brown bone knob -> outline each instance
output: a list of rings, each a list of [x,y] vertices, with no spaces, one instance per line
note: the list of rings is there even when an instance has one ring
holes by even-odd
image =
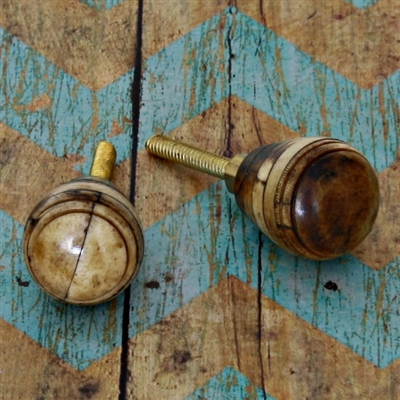
[[[293,139],[257,148],[246,156],[240,155],[230,159],[212,154],[172,140],[156,134],[147,141],[146,147],[150,153],[225,179],[229,191],[234,193],[239,206],[260,229],[266,235],[279,246],[292,253],[310,259],[321,260],[335,258],[354,248],[368,235],[376,218],[379,206],[379,186],[375,172],[365,157],[354,148],[340,140],[322,137]]]
[[[55,298],[75,305],[93,305],[107,301],[116,296],[127,287],[137,272],[143,256],[144,246],[143,235],[139,220],[134,207],[126,197],[111,184],[110,179],[116,155],[114,146],[106,142],[100,142],[97,148],[89,177],[82,177],[61,185],[50,192],[35,206],[27,220],[24,233],[24,256],[29,272],[41,288]]]

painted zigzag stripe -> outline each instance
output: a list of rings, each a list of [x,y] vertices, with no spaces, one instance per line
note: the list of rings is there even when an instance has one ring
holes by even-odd
[[[106,139],[116,146],[119,163],[131,155],[131,123],[132,103],[130,97],[130,90],[132,83],[132,70],[112,84],[96,92],[92,91],[17,39],[0,28],[0,40],[3,50],[0,56],[0,68],[4,71],[2,89],[0,95],[0,120],[25,136],[55,156],[78,153],[89,158],[97,142]],[[121,134],[108,138],[106,137],[113,132],[113,124],[118,126]],[[89,161],[80,168],[80,172],[87,172],[90,166]]]
[[[343,0],[331,2],[316,2],[312,0],[303,0],[300,6],[297,0],[288,0],[283,8],[280,3],[263,0],[259,3],[238,0],[234,2],[242,12],[260,22],[310,55],[364,88],[369,89],[390,75],[400,67],[399,49],[396,43],[398,28],[398,10],[393,7],[392,0],[381,0],[372,7],[360,10]],[[24,3],[22,8],[18,1],[0,5],[0,25],[73,75],[90,88],[97,90],[112,82],[134,66],[136,47],[137,1],[125,1],[109,10],[94,11],[77,0],[71,0],[62,8],[50,0],[44,0],[39,3]],[[143,16],[144,24],[148,26],[147,21],[163,28],[156,32],[145,29],[143,35],[143,54],[146,59],[188,32],[205,20],[222,11],[224,7],[223,3],[213,1],[201,5],[197,1],[185,2],[185,11],[171,3],[163,4],[162,10],[157,11],[157,1],[144,4]],[[53,32],[51,41],[47,41],[47,32]],[[95,3],[104,5],[104,0],[99,0]],[[331,41],[333,31],[337,40]],[[361,5],[363,0],[353,2]],[[371,35],[374,30],[377,34]]]
[[[127,384],[130,393],[141,399],[151,398],[176,399],[195,393],[197,388],[212,389],[216,377],[228,367],[232,367],[251,381],[252,388],[261,387],[277,399],[324,398],[333,393],[340,393],[343,398],[382,399],[398,399],[400,392],[400,359],[384,369],[378,368],[333,339],[272,301],[236,278],[229,277],[144,332],[127,342],[132,356],[128,361],[129,376]],[[37,394],[39,381],[41,393],[64,398],[77,398],[86,387],[102,398],[115,398],[119,391],[118,384],[119,364],[121,356],[119,348],[81,372],[73,368],[5,322],[0,320],[1,334],[8,339],[14,335],[20,346],[6,346],[2,351],[6,361],[0,379],[6,379],[5,393],[25,397],[30,393]],[[39,363],[32,369],[32,360],[38,359]],[[19,378],[28,384],[23,386],[17,384]],[[26,357],[28,348],[31,357]]]
[[[129,361],[129,388],[140,398],[182,398],[190,388],[201,386],[227,366],[231,366],[241,372],[255,384],[266,389],[268,393],[279,399],[319,399],[330,398],[338,393],[344,398],[377,399],[397,399],[399,394],[399,360],[385,369],[378,368],[319,330],[298,318],[266,297],[259,297],[257,292],[241,281],[233,277],[229,277],[153,327],[132,340],[133,357]],[[191,354],[191,360],[181,364],[174,363],[174,355],[177,351]],[[143,373],[143,363],[146,367]]]
[[[400,328],[396,315],[400,314],[400,302],[397,295],[400,289],[400,280],[398,276],[400,256],[380,271],[372,270],[350,255],[323,263],[299,259],[283,251],[259,234],[259,230],[240,213],[231,195],[227,195],[223,182],[218,182],[208,190],[201,193],[182,207],[146,231],[149,246],[145,263],[131,289],[132,307],[130,336],[133,337],[217,283],[224,277],[232,275],[256,289],[260,288],[264,294],[373,363],[383,368],[400,357]],[[161,284],[159,290],[149,290],[139,298],[134,295],[144,283],[155,280]],[[330,291],[324,287],[328,281],[337,283],[338,291]],[[165,279],[166,275],[180,284],[171,286]],[[259,265],[262,269],[260,283],[258,277]]]
[[[76,78],[81,83],[94,90],[99,90],[126,73],[134,67],[136,49],[137,9],[137,1],[127,1],[109,9],[101,9],[97,10],[77,0],[58,1],[44,0],[37,2],[27,2],[23,0],[0,3],[0,25],[9,32],[43,55],[49,60]],[[96,0],[92,3],[99,6],[104,5],[104,0]]]
[[[301,260],[282,251],[265,238],[261,238],[258,229],[241,214],[231,197],[227,195],[222,183],[218,182],[208,190],[201,193],[181,208],[146,230],[145,235],[147,246],[145,261],[131,287],[131,324],[130,337],[135,337],[219,282],[225,276],[233,275],[256,289],[260,287],[265,295],[334,338],[382,369],[400,357],[400,327],[396,317],[400,312],[400,303],[397,295],[400,289],[400,281],[398,277],[400,256],[380,271],[373,271],[358,260],[350,256],[323,263]],[[19,299],[2,305],[2,317],[77,368],[86,368],[90,363],[106,354],[120,344],[111,341],[120,336],[123,300],[120,296],[115,302],[91,309],[72,308],[55,302],[44,295],[32,281],[27,289],[17,285],[16,276],[25,281],[31,281],[21,256],[19,239],[22,235],[22,228],[11,219],[2,218],[2,230],[10,240],[1,262],[11,266],[12,273],[1,274],[2,299]],[[337,283],[338,291],[329,291],[324,286],[329,281]],[[158,289],[143,290],[147,282],[159,282]],[[64,328],[51,323],[55,319],[65,321]],[[262,267],[262,282],[258,280],[258,262]],[[110,306],[115,320],[110,321]],[[72,340],[83,335],[85,340]]]
[[[200,92],[205,98],[198,97],[200,98],[196,99],[194,104],[199,106],[198,108],[194,107],[195,108],[186,108],[182,111],[186,111],[186,113],[181,112],[179,110],[182,110],[184,104],[179,103],[175,104],[171,107],[166,109],[165,113],[169,118],[163,121],[165,125],[160,125],[160,121],[155,121],[159,123],[155,125],[153,127],[155,130],[157,127],[165,127],[164,131],[167,132],[173,128],[173,124],[176,123],[173,119],[177,116],[177,120],[184,120],[190,118],[197,113],[201,112],[203,107],[207,108],[207,101],[204,101],[209,97],[214,99],[211,101],[216,101],[218,98],[218,92],[226,92],[226,95],[228,95],[235,92],[235,90],[243,90],[239,88],[233,84],[229,85],[229,80],[230,79],[226,80],[227,75],[224,74],[225,78],[220,80],[214,79],[209,86],[205,86]],[[337,93],[342,93],[347,95],[345,103],[348,107],[349,103],[353,105],[353,112],[355,108],[356,109],[369,106],[371,111],[374,107],[376,103],[375,100],[377,101],[377,96],[380,89],[381,88],[377,88],[374,98],[372,94],[371,94],[359,104],[359,102],[353,99],[358,97],[363,91],[358,90],[354,86],[343,79],[341,81],[340,77],[335,76],[335,73],[332,72],[327,78],[322,75],[322,87],[325,89],[320,91],[323,93],[327,92],[326,87],[333,87],[328,85],[331,85],[333,80],[335,83],[334,88],[338,87],[340,90],[337,91]],[[364,279],[366,276],[368,277],[365,284],[364,286],[368,289],[367,293],[367,297],[372,299],[372,303],[377,300],[378,296],[387,298],[386,305],[388,306],[385,308],[381,308],[380,314],[377,318],[375,315],[375,321],[378,321],[378,323],[386,324],[387,321],[383,320],[381,322],[380,318],[386,318],[387,320],[389,314],[385,311],[393,306],[397,307],[397,304],[392,302],[393,298],[390,298],[390,296],[397,292],[391,289],[385,289],[385,286],[383,286],[383,292],[379,290],[382,286],[385,277],[387,273],[388,268],[394,270],[397,262],[396,263],[392,263],[390,268],[388,267],[381,273],[373,275],[379,277],[379,274],[381,274],[379,279],[377,280],[372,279],[363,273],[361,275],[357,275],[357,278],[360,278],[360,276]],[[235,32],[239,29],[243,29],[242,23],[247,25],[247,18],[239,13],[238,15],[228,13],[224,15],[226,16],[227,26],[231,20],[231,28],[230,35],[226,37],[227,38],[222,37],[222,44],[224,44],[224,40],[229,38],[233,50],[235,48],[233,38],[240,38],[240,36],[236,36]],[[368,344],[364,339],[366,336],[366,332],[371,330],[366,326],[361,329],[365,331],[363,339],[357,345],[357,341],[354,346],[358,348],[359,353],[363,354],[364,356],[372,358],[376,364],[380,365],[384,365],[390,361],[391,357],[386,355],[381,355],[382,349],[376,349],[379,353],[378,356],[369,354],[367,354],[369,350],[366,348]],[[392,102],[392,109],[394,113],[398,104],[395,100],[398,92],[398,73],[389,78],[383,85],[383,91],[389,96],[388,103]],[[178,293],[179,297],[179,300],[185,302],[192,297],[195,296],[195,293],[198,289],[200,293],[204,285],[203,281],[198,281],[200,289],[193,288],[192,282],[196,282],[196,275],[192,275],[192,278],[182,283],[182,293]],[[149,119],[151,115],[155,115],[157,113],[149,113],[149,109],[154,111],[156,99],[161,103],[164,98],[169,98],[160,90],[155,93],[161,97],[155,97],[145,99],[145,112],[142,116],[142,120],[145,122],[147,121],[146,114],[147,111]],[[286,109],[286,113],[281,112],[277,104],[279,104],[277,99],[275,99],[275,103],[271,100],[271,105],[268,107],[272,110],[271,112],[277,113],[281,120],[285,122],[289,125],[291,124],[296,125],[296,118],[293,119],[289,118],[292,112],[290,107]],[[383,157],[384,162],[380,161],[383,165],[390,160],[390,155],[395,153],[394,149],[397,148],[397,138],[389,123],[388,137],[389,143],[389,150],[385,157]],[[53,339],[48,339],[56,336],[55,333],[52,337],[50,334],[46,340],[49,340],[48,347],[53,349],[58,354],[63,354],[67,353],[66,348],[68,340],[63,341],[64,339],[56,343],[56,341],[53,342]],[[159,302],[152,304],[154,299],[145,299],[146,302],[149,302],[150,305],[158,304],[159,309],[152,315],[156,315],[156,319],[162,318],[162,315],[167,315],[170,310],[165,310],[162,306],[163,302]],[[81,367],[87,363],[88,358],[84,358],[88,356],[90,360],[90,352],[96,353],[92,349],[85,353],[85,349],[77,349],[76,352],[82,354],[82,362]],[[9,230],[10,234],[9,235],[10,238],[15,237],[16,233],[20,238],[20,232],[16,226],[12,222],[8,225],[12,226]],[[257,95],[255,96],[253,90],[252,97],[252,102],[256,104],[260,104],[260,109],[264,105],[265,109],[265,104],[261,100],[261,96]],[[396,341],[396,335],[392,341],[390,338],[390,334],[387,338],[385,334],[385,336],[381,342],[385,344],[389,337],[392,344],[390,348],[394,348],[395,349],[399,347]],[[201,83],[203,75],[200,75],[200,77],[196,76],[190,68],[185,72],[192,74],[192,82],[197,82],[197,78]],[[193,200],[196,204],[207,205],[207,202],[204,198],[200,197]],[[264,28],[254,24],[254,31],[257,31],[258,27],[261,30],[258,32],[264,32],[264,34],[269,31]],[[299,105],[296,101],[294,104],[295,105],[294,110],[301,110],[301,114],[305,112],[301,108],[301,101]],[[169,92],[168,79],[167,82],[163,81],[164,89],[170,95],[173,91]],[[353,338],[348,338],[346,333],[345,338],[346,344],[352,347],[352,342]],[[18,246],[10,256],[13,261],[14,259],[14,266],[15,264],[16,255],[15,250],[18,254]],[[160,55],[161,60],[165,61],[168,57],[172,57],[172,55],[166,51],[169,54],[163,55],[165,54]],[[17,319],[18,309],[14,309],[15,313],[12,317],[10,317],[13,322]],[[140,329],[145,329],[146,325],[139,321],[137,325]],[[190,100],[189,92],[186,90],[182,90],[186,97],[187,96],[185,101],[189,99]],[[27,324],[27,318],[31,319],[25,315],[20,319],[23,320],[23,324]],[[307,60],[307,56],[301,53],[299,64],[303,59]],[[292,55],[296,55],[297,53],[294,47],[292,47],[293,54],[289,50],[288,54]],[[209,196],[213,195],[213,191],[202,194],[204,196]],[[199,58],[199,65],[197,65],[197,73],[201,68],[200,61],[203,59]],[[285,89],[284,93],[294,93],[290,90],[286,90],[288,89],[284,87],[281,89]],[[250,41],[249,46],[249,54],[251,54],[252,47],[252,43]],[[149,232],[150,238],[154,235],[155,237],[159,236],[153,232]],[[206,260],[202,263],[196,265],[208,265],[208,260]],[[235,66],[232,60],[231,71],[235,71]],[[385,155],[385,151],[380,150],[381,151],[374,155],[376,156],[382,153]],[[146,131],[146,127],[143,125],[141,126],[142,132]],[[16,272],[22,274],[22,269],[15,269]],[[372,317],[367,319],[370,321],[374,321],[374,316],[372,313]],[[220,22],[220,16],[212,19]],[[258,42],[254,40],[253,45],[253,50]],[[86,328],[82,325],[81,332],[85,332]],[[235,19],[235,30],[233,30],[233,22],[236,17],[237,21]],[[181,73],[181,71],[176,71],[176,73],[174,76],[174,81],[176,78],[176,74]],[[161,224],[167,225],[169,223],[164,221],[159,223]],[[353,275],[353,270],[349,272],[350,276],[349,280]],[[378,130],[377,135],[379,139],[379,133],[381,133],[381,136],[385,136]],[[210,46],[213,43],[212,38],[209,39]],[[308,76],[314,77],[314,69],[312,69],[313,73]],[[337,327],[334,327],[335,334],[337,335]],[[324,125],[320,120],[320,125],[316,125],[321,127]],[[156,88],[152,87],[153,96]],[[344,129],[338,129],[338,131],[343,133]],[[361,334],[355,331],[354,336]],[[206,241],[210,238],[205,238],[205,243],[211,243]],[[235,268],[240,269],[239,264],[237,264]],[[214,25],[214,31],[208,31],[215,33],[216,28]],[[397,285],[396,279],[394,279],[394,285]],[[43,341],[43,335],[38,339]],[[181,107],[181,109],[178,109],[179,113],[175,107]],[[352,286],[357,279],[356,278],[350,286]],[[72,335],[80,334],[78,330],[78,333],[72,333]],[[354,301],[355,307],[357,307],[357,302]],[[156,73],[153,77],[157,78],[158,76]],[[249,74],[251,78],[252,75],[254,81],[254,75]],[[144,134],[142,134],[143,140],[145,139]],[[261,84],[261,89],[265,89]],[[373,90],[368,92],[373,94]],[[332,113],[332,118],[336,114]],[[309,281],[313,281],[311,276]],[[272,298],[277,295],[272,294]],[[367,313],[371,312],[367,308]],[[209,48],[207,51],[211,50],[213,48]],[[20,126],[24,125],[22,121]],[[228,222],[228,224],[223,226],[230,226]],[[177,265],[171,265],[175,268]],[[12,114],[11,110],[8,115]],[[230,209],[231,205],[226,208]],[[220,84],[220,87],[216,86],[216,85]],[[371,113],[367,113],[368,117]],[[392,277],[392,273],[388,276]],[[278,60],[279,61],[278,65],[282,62]],[[23,274],[20,277],[24,278]],[[282,49],[280,54],[286,54],[282,53]],[[168,250],[168,243],[166,247]],[[75,314],[74,316],[70,318],[75,318]],[[44,334],[42,332],[39,336]],[[104,355],[107,351],[105,349]],[[276,39],[280,42],[279,38]],[[361,136],[360,132],[357,133]],[[184,39],[188,41],[188,38]],[[236,54],[235,56],[236,60],[237,58]],[[300,72],[304,72],[301,69]],[[276,107],[273,107],[274,103]],[[157,107],[155,111],[158,111]],[[175,110],[175,113],[171,112]],[[377,118],[378,122],[379,120],[378,116]],[[255,234],[253,231],[253,237]],[[220,271],[217,268],[216,271]],[[372,287],[372,293],[370,292]],[[317,292],[317,298],[318,296],[318,290]],[[360,123],[358,122],[352,122],[355,123]],[[366,304],[364,303],[358,303],[361,304]],[[245,21],[240,21],[243,19]],[[193,40],[192,36],[188,35],[192,38]],[[283,42],[284,44],[288,42]],[[254,50],[254,55],[256,52]],[[267,98],[263,96],[262,98]],[[384,137],[382,140],[380,139],[383,142]],[[204,206],[205,210],[207,208]],[[101,351],[99,353],[101,356]],[[196,35],[193,36],[196,38]],[[211,96],[214,95],[214,98]],[[319,97],[322,98],[322,95]],[[187,206],[190,207],[190,204]],[[218,265],[221,266],[221,263]],[[385,348],[382,350],[385,351]],[[190,45],[188,48],[190,49]],[[375,293],[373,293],[375,289]],[[221,47],[225,48],[224,46]],[[28,117],[25,118],[28,119]],[[179,253],[179,247],[178,250]],[[181,252],[182,255],[182,249]]]
[[[83,3],[98,10],[110,9],[115,6],[126,0],[79,0]],[[379,2],[379,0],[343,0],[351,4],[355,7],[362,9],[364,9],[369,7]]]
[[[147,137],[155,132],[167,133],[229,95],[234,94],[294,130],[309,135],[329,134],[347,141],[365,153],[379,172],[395,161],[398,142],[396,130],[400,93],[400,70],[370,90],[360,89],[352,82],[318,62],[269,30],[231,7],[225,12],[215,16],[146,61],[144,66],[140,145],[141,149]],[[131,125],[129,121],[131,113],[130,89],[132,81],[132,71],[98,92],[91,91],[15,38],[2,31],[1,39],[4,45],[0,65],[6,72],[4,76],[5,82],[0,99],[0,120],[29,138],[56,156],[79,153],[89,158],[96,141],[106,138],[116,123],[122,132],[110,140],[117,146],[120,162],[129,156]],[[86,172],[89,167],[86,163],[79,171]],[[194,57],[187,58],[190,51]],[[26,78],[19,82],[20,75]],[[234,57],[230,59],[229,50]]]
[[[396,129],[400,94],[400,70],[370,90],[358,88],[355,84],[312,58],[268,29],[231,7],[226,12],[202,25],[203,32],[194,31],[176,42],[146,62],[146,78],[143,84],[143,106],[141,110],[141,131],[139,148],[143,148],[145,140],[155,132],[168,133],[189,119],[205,111],[212,104],[231,94],[235,95],[295,131],[308,136],[327,134],[349,142],[364,153],[380,172],[395,160],[399,140]],[[222,22],[224,29],[217,38],[218,26]],[[187,59],[188,52],[194,56]],[[181,97],[177,98],[176,93],[180,93]]]

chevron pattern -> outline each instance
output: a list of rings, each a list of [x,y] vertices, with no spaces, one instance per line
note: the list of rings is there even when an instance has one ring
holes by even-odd
[[[224,376],[241,374],[240,381],[222,391],[233,395],[246,389],[249,398],[318,398],[360,398],[364,399],[397,398],[400,394],[400,364],[397,360],[385,369],[378,368],[311,325],[296,317],[272,300],[259,294],[237,278],[227,278],[144,332],[129,341],[130,361],[130,376],[127,399],[171,398],[195,398],[196,393],[215,390],[215,380]],[[2,347],[2,359],[6,361],[0,379],[1,384],[8,378],[13,382],[13,393],[41,393],[49,398],[57,393],[64,398],[79,398],[80,394],[86,393],[94,398],[109,399],[116,398],[118,391],[116,384],[116,368],[121,356],[117,349],[80,373],[57,358],[50,352],[24,336],[13,327],[1,322],[0,331],[5,339],[15,335],[24,345],[25,352],[9,347]],[[40,368],[30,368],[35,357],[41,359]],[[14,383],[23,378],[27,384],[22,387]],[[243,382],[248,380],[253,383],[243,388]],[[231,378],[227,378],[220,386],[226,385]],[[254,337],[262,337],[261,345]]]
[[[251,2],[236,0],[233,5],[223,1],[145,2],[141,11],[137,0],[4,1],[0,3],[0,67],[3,72],[0,90],[0,246],[0,325],[1,349],[0,382],[5,398],[84,398],[115,399],[121,390],[130,399],[176,398],[333,399],[338,398],[399,399],[400,326],[399,321],[400,204],[399,124],[400,112],[400,11],[396,0],[270,1]],[[222,155],[246,153],[258,145],[299,136],[330,135],[345,140],[363,152],[378,171],[382,200],[377,222],[371,234],[352,254],[321,264],[292,257],[274,246],[242,215],[221,181],[151,158],[144,150],[144,141],[155,132],[171,135]],[[113,182],[127,195],[133,190],[136,206],[144,224],[147,249],[144,263],[130,290],[129,308],[123,294],[108,304],[85,309],[66,306],[46,297],[32,281],[24,265],[21,250],[22,227],[31,208],[50,188],[88,172],[94,145],[105,138],[117,146],[118,164]],[[135,59],[138,51],[142,55],[140,104],[131,102]],[[138,138],[132,139],[133,113],[140,110]],[[132,172],[136,174],[134,187],[130,187]]]

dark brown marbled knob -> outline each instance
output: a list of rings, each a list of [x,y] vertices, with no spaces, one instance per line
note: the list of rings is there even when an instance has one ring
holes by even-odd
[[[376,218],[379,206],[379,187],[376,174],[366,158],[354,148],[339,140],[322,137],[293,139],[260,147],[246,156],[240,155],[227,159],[156,134],[147,141],[146,148],[150,153],[204,172],[225,179],[228,190],[234,193],[239,206],[260,229],[266,235],[279,246],[296,255],[310,259],[323,260],[337,257],[354,248],[368,235]]]
[[[376,218],[379,206],[379,186],[375,172],[365,157],[349,145],[341,141],[328,138],[302,138],[282,142],[258,148],[245,157],[237,170],[234,182],[234,192],[239,206],[260,228],[270,238],[281,247],[295,254],[312,259],[322,260],[337,257],[354,248],[368,235]]]

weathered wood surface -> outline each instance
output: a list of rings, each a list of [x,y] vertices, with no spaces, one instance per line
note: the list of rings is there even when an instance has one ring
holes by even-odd
[[[0,258],[0,397],[6,399],[181,399],[223,398],[328,399],[400,399],[400,302],[399,298],[400,210],[399,140],[400,118],[400,4],[398,0],[207,1],[115,0],[0,0],[0,174]],[[364,153],[377,171],[381,189],[381,208],[373,232],[353,253],[336,260],[319,263],[297,259],[274,246],[242,215],[221,181],[147,156],[143,142],[153,133],[167,134],[220,154],[246,153],[261,144],[301,136],[326,135],[345,140]],[[23,262],[21,242],[25,219],[35,202],[55,185],[88,172],[92,152],[98,140],[109,139],[118,149],[118,165],[113,182],[134,201],[145,228],[146,251],[144,264],[129,290],[110,303],[90,308],[67,306],[48,298],[31,279]]]

